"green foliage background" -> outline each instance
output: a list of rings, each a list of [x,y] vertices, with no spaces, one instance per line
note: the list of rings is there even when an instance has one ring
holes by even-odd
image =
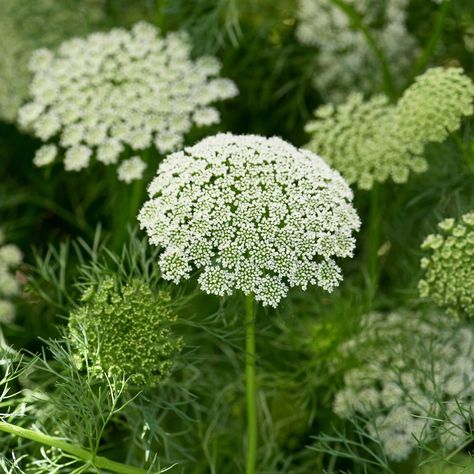
[[[421,468],[419,456],[402,465],[371,465],[359,451],[345,458],[343,437],[328,449],[311,450],[317,434],[345,431],[349,439],[357,439],[357,427],[345,426],[331,412],[332,397],[342,382],[343,366],[329,372],[328,365],[336,363],[335,347],[357,328],[357,317],[371,309],[385,310],[402,306],[424,307],[417,295],[421,241],[443,217],[456,216],[474,209],[474,124],[471,119],[442,145],[431,146],[426,154],[431,167],[426,173],[411,176],[406,186],[387,183],[372,192],[356,191],[355,203],[363,222],[354,259],[343,263],[345,281],[331,296],[315,288],[302,292],[294,291],[277,311],[258,311],[258,366],[260,434],[259,473],[396,472],[444,473],[470,472],[468,448],[447,460],[433,452],[423,457],[437,462]],[[86,282],[96,282],[105,271],[145,274],[155,289],[163,285],[153,268],[154,252],[146,249],[142,233],[117,235],[116,214],[128,191],[97,166],[78,173],[33,168],[32,159],[38,142],[6,121],[0,123],[0,224],[9,239],[25,252],[24,273],[33,287],[20,304],[16,324],[2,329],[6,340],[15,347],[37,352],[45,347],[45,339],[59,336],[67,314]],[[158,389],[136,399],[105,428],[100,447],[101,455],[139,466],[148,466],[143,453],[147,448],[158,454],[161,467],[171,467],[169,472],[230,474],[242,472],[245,408],[243,394],[243,309],[237,297],[224,301],[198,294],[193,281],[181,289],[170,287],[182,323],[178,329],[188,345],[178,361],[178,370]],[[185,29],[192,37],[196,54],[213,53],[223,62],[223,75],[235,81],[241,94],[221,107],[222,123],[201,135],[222,131],[277,135],[300,147],[309,141],[303,127],[322,100],[312,85],[317,50],[299,45],[295,38],[296,0],[70,0],[81,11],[95,13],[84,30],[107,29],[114,25],[129,26],[140,18],[158,25],[164,32]],[[453,0],[441,5],[425,0],[411,1],[407,25],[423,48],[405,84],[431,65],[461,65],[469,77],[474,77],[474,11],[471,0]],[[59,400],[50,414],[44,408],[41,424],[47,432],[60,434],[80,425],[84,419],[70,419],[71,411],[63,397],[78,401],[89,392],[94,409],[106,411],[110,400],[96,400],[96,386],[56,386],[35,372],[24,384],[29,387],[39,378],[45,391],[56,391]],[[32,23],[49,24],[34,2],[19,2]],[[68,369],[68,355],[53,345],[47,349],[47,361],[58,350],[58,372]],[[1,435],[0,448],[5,455],[18,448],[17,440]],[[71,424],[64,432],[53,422],[62,416]],[[141,421],[147,421],[150,432],[141,438]],[[32,456],[39,456],[38,447],[23,445]],[[118,257],[112,258],[105,248],[111,242]],[[43,45],[42,32],[38,31],[37,45]],[[390,99],[397,99],[403,91],[398,89]]]

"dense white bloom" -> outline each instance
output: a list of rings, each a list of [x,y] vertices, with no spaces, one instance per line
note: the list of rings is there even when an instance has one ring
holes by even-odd
[[[318,47],[318,69],[314,76],[314,84],[323,94],[327,94],[332,101],[340,102],[347,94],[355,88],[369,93],[381,89],[382,73],[374,51],[361,31],[353,27],[351,18],[338,6],[330,0],[299,0],[297,36],[301,44]],[[386,57],[394,77],[403,80],[416,50],[416,42],[406,29],[406,8],[409,0],[346,0],[346,4],[354,8],[370,31]]]
[[[185,134],[195,126],[206,126],[220,122],[219,113],[210,104],[236,96],[238,90],[232,81],[218,77],[220,66],[215,58],[205,57],[191,60],[191,47],[188,37],[183,33],[171,33],[162,38],[154,26],[142,22],[136,24],[130,32],[118,27],[107,33],[94,33],[83,39],[77,38],[64,42],[56,52],[41,49],[34,54],[30,62],[33,78],[30,89],[31,101],[21,108],[18,115],[20,125],[30,130],[43,141],[53,141],[65,154],[64,167],[70,171],[77,171],[88,166],[92,157],[107,165],[129,158],[127,150],[140,151],[155,146],[161,154],[173,151],[182,146]],[[51,147],[38,152],[35,163],[41,167],[54,159]]]
[[[15,245],[9,244],[4,244],[4,237],[2,232],[0,232],[0,322],[7,324],[13,321],[15,314],[15,306],[7,299],[19,295],[20,289],[20,285],[14,273],[15,269],[21,264],[23,257],[22,253]]]
[[[146,168],[146,163],[142,161],[139,157],[133,157],[129,159],[122,162],[118,168],[118,176],[119,180],[129,183],[135,180],[141,179]]]
[[[200,286],[206,292],[218,295],[230,294],[236,289],[252,294],[265,305],[277,306],[290,287],[316,285],[330,291],[343,279],[334,258],[352,256],[355,241],[351,234],[360,227],[360,221],[352,205],[352,192],[342,177],[311,152],[299,150],[277,137],[269,138],[252,135],[219,134],[205,139],[193,146],[168,156],[160,166],[156,177],[149,187],[150,200],[143,206],[139,216],[141,227],[146,229],[151,243],[163,249],[159,263],[164,278],[177,282],[188,277],[194,269],[202,270],[199,279]]]
[[[367,429],[370,435],[380,440],[387,456],[394,461],[404,460],[417,445],[417,440],[426,441],[436,439],[448,447],[458,447],[465,441],[467,434],[463,427],[474,407],[474,333],[471,327],[458,326],[451,318],[439,314],[423,315],[401,311],[388,314],[372,313],[362,319],[360,333],[340,346],[340,353],[351,360],[352,365],[356,361],[356,368],[349,370],[344,377],[345,386],[335,397],[333,409],[341,417],[348,418],[357,413],[367,418]]]

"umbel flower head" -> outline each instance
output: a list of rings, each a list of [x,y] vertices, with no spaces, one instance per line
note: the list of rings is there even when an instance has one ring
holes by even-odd
[[[441,233],[428,235],[421,246],[427,255],[421,259],[421,267],[423,271],[423,276],[418,285],[420,296],[431,299],[435,304],[446,309],[448,313],[456,317],[466,316],[474,318],[474,213],[467,213],[457,220],[450,218],[444,220],[437,225]]]
[[[31,77],[28,67],[28,61],[33,51],[39,47],[55,47],[65,39],[75,35],[86,34],[101,16],[102,12],[98,2],[87,0],[79,2],[72,0],[1,0],[0,29],[0,43],[2,47],[2,53],[0,57],[0,119],[11,122],[15,121],[19,108],[28,97],[28,88]]]
[[[474,83],[469,77],[465,75],[462,69],[457,67],[445,68],[438,67],[430,69],[416,79],[414,83],[405,92],[398,103],[397,112],[397,125],[405,142],[413,152],[418,152],[423,149],[425,142],[443,142],[451,132],[457,130],[460,126],[461,118],[474,114]]]
[[[0,230],[0,322],[6,324],[11,323],[15,317],[15,307],[10,298],[17,296],[20,291],[20,285],[15,276],[15,269],[21,264],[23,257],[19,248],[12,244],[5,244],[3,234]]]
[[[177,316],[170,310],[170,294],[161,292],[155,295],[146,284],[137,278],[122,286],[115,278],[106,278],[97,286],[91,286],[82,296],[82,305],[71,313],[69,322],[70,336],[80,364],[86,360],[98,377],[109,376],[126,377],[131,384],[138,386],[154,386],[169,373],[173,364],[173,358],[182,349],[182,339],[172,334],[171,325]]]
[[[439,142],[445,139],[449,133],[459,128],[463,117],[473,113],[474,83],[457,68],[434,68],[417,78],[416,82],[407,89],[396,105],[391,105],[385,97],[380,95],[365,101],[361,94],[352,94],[345,103],[337,106],[326,104],[315,111],[315,120],[308,123],[305,130],[311,134],[311,139],[307,146],[311,150],[319,154],[344,175],[350,184],[355,183],[362,189],[371,189],[375,182],[384,182],[389,178],[398,183],[406,182],[411,172],[424,172],[427,168],[427,163],[423,155],[425,147],[429,142]]]
[[[316,285],[330,291],[343,279],[335,258],[352,256],[355,241],[351,234],[360,227],[360,221],[351,203],[352,192],[342,177],[311,152],[299,150],[277,137],[269,138],[252,135],[219,134],[207,138],[193,146],[168,156],[160,166],[156,177],[149,187],[150,200],[143,206],[139,216],[141,227],[145,229],[151,243],[163,249],[159,262],[163,277],[176,283],[189,277],[194,269],[200,270],[199,283],[202,291],[221,296],[240,290],[247,295],[252,294],[264,305],[277,306],[290,287]]]
[[[332,0],[299,0],[298,21],[296,36],[302,44],[319,48],[316,57],[318,68],[314,76],[314,85],[324,95],[334,102],[342,102],[350,91],[355,89],[365,92],[373,92],[381,89],[383,81],[382,73],[375,51],[368,43],[362,31],[353,27],[352,18]],[[406,8],[409,0],[346,0],[345,2],[357,12],[363,22],[370,30],[377,43],[386,55],[393,77],[401,82],[405,76],[416,51],[416,41],[406,30]]]
[[[388,458],[395,461],[406,459],[419,442],[438,440],[440,444],[449,448],[457,448],[463,445],[469,436],[463,425],[472,417],[474,373],[474,333],[471,327],[458,327],[450,317],[438,314],[425,315],[399,311],[388,314],[372,313],[363,317],[360,332],[340,347],[340,351],[356,365],[346,373],[344,379],[344,388],[336,394],[333,410],[342,418],[361,417],[367,421],[367,434],[379,441]]]
[[[130,158],[128,149],[136,153],[154,147],[161,153],[167,153],[181,146],[184,136],[194,126],[205,126],[220,122],[219,114],[212,104],[220,100],[231,98],[237,94],[236,86],[232,81],[218,77],[221,64],[213,57],[202,57],[196,60],[191,59],[191,44],[185,33],[171,33],[162,38],[154,26],[140,21],[129,31],[117,27],[107,33],[94,33],[83,39],[77,38],[64,42],[56,52],[45,49],[36,50],[30,61],[33,79],[30,89],[32,100],[20,109],[18,119],[20,124],[46,143],[37,153],[34,161],[37,166],[45,166],[55,161],[57,156],[64,156],[64,168],[69,171],[78,171],[89,166],[92,157],[106,165],[118,163],[122,159]],[[133,161],[120,168],[119,178],[128,182],[141,176],[144,166],[137,163],[138,157],[134,157]]]

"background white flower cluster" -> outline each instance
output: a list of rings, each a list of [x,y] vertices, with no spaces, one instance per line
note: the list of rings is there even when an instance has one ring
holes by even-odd
[[[341,271],[333,258],[351,256],[355,243],[351,233],[359,228],[359,219],[352,205],[352,192],[341,176],[326,165],[322,159],[308,151],[297,149],[281,139],[247,135],[218,134],[182,151],[169,155],[159,168],[157,176],[149,187],[150,200],[143,206],[139,218],[142,227],[146,229],[151,243],[164,248],[159,261],[163,277],[176,282],[189,277],[193,269],[203,269],[198,280],[204,292],[219,295],[231,294],[235,288],[252,295],[264,305],[276,306],[292,286],[306,287],[314,284],[330,291],[342,280]]]
[[[314,85],[332,101],[341,102],[352,90],[369,91],[380,90],[382,79],[381,71],[374,50],[368,43],[362,31],[355,29],[349,16],[331,0],[299,0],[297,37],[302,44],[316,46],[319,50],[317,61],[319,66],[314,76]],[[371,31],[378,45],[384,52],[394,77],[402,81],[416,51],[416,42],[406,29],[406,11],[408,0],[345,0],[360,16],[362,20]]]
[[[92,157],[107,165],[117,163],[121,157],[129,160],[119,168],[119,178],[127,182],[141,177],[144,167],[139,156],[129,156],[155,146],[159,153],[171,152],[182,145],[184,136],[194,126],[207,126],[220,122],[219,112],[210,104],[233,97],[238,93],[233,81],[219,77],[220,63],[213,57],[202,57],[196,60],[191,60],[191,45],[185,33],[171,33],[164,37],[159,37],[159,29],[141,21],[129,31],[117,28],[105,33],[94,33],[83,39],[77,38],[64,42],[56,52],[45,49],[35,51],[29,63],[34,76],[30,89],[32,100],[20,109],[18,118],[20,125],[30,130],[43,141],[48,143],[39,149],[34,160],[36,166],[44,166],[53,162],[58,155],[65,153],[64,166],[67,171],[77,171],[89,166]]]
[[[20,291],[20,285],[15,275],[15,269],[21,264],[23,257],[21,251],[15,245],[4,243],[4,237],[2,232],[0,229],[0,322],[7,324],[12,322],[15,316],[15,307],[10,298],[17,296]]]
[[[389,178],[398,183],[406,182],[411,172],[425,172],[429,164],[423,154],[428,143],[443,141],[454,131],[460,128],[463,118],[474,113],[474,83],[459,67],[446,68],[437,67],[429,69],[417,78],[413,84],[406,89],[397,104],[392,104],[384,95],[376,95],[366,101],[360,93],[352,93],[344,103],[338,105],[326,104],[315,110],[315,120],[309,122],[304,129],[312,135],[307,147],[327,160],[329,164],[341,172],[350,184],[355,183],[362,189],[371,189],[376,182],[384,182]]]
[[[419,442],[430,442],[436,439],[444,446],[451,448],[461,446],[467,435],[465,426],[470,420],[474,406],[474,333],[471,327],[460,326],[450,317],[438,314],[423,315],[406,311],[399,311],[388,314],[372,313],[363,317],[360,330],[355,337],[341,346],[339,351],[346,357],[352,358],[356,366],[345,374],[345,387],[335,395],[334,410],[341,417],[348,418],[358,415],[366,419],[368,434],[380,440],[388,458],[397,461],[406,459]]]

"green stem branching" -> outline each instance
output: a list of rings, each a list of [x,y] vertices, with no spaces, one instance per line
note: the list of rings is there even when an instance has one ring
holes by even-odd
[[[21,427],[2,421],[0,424],[0,430],[7,433],[36,442],[40,444],[56,448],[71,455],[81,461],[82,461],[99,469],[103,469],[118,474],[149,474],[149,471],[111,460],[102,456],[98,456],[86,449],[74,445],[64,440],[35,431]]]

